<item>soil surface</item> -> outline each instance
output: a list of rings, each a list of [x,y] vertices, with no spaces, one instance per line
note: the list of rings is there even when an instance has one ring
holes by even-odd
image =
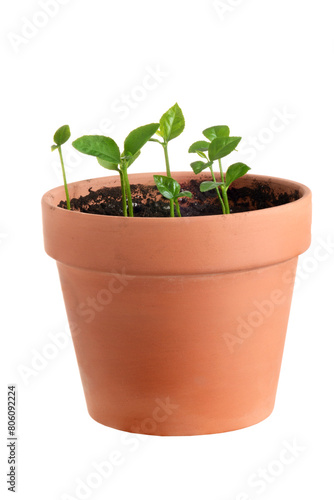
[[[276,194],[269,185],[253,182],[252,187],[234,188],[229,188],[228,193],[231,213],[243,212],[268,208],[285,204],[297,200],[299,196],[298,192]],[[123,215],[120,187],[105,187],[95,191],[90,188],[87,195],[71,199],[71,209],[77,211],[93,214],[117,216]],[[186,198],[179,198],[181,215],[185,217],[189,216],[222,215],[221,205],[215,191],[201,193],[199,187],[200,183],[194,179],[187,182],[181,184],[181,189],[190,191],[193,195],[192,199]],[[170,213],[169,206],[169,201],[162,197],[155,186],[138,185],[131,185],[132,198],[134,210],[134,216],[141,217],[169,217]],[[58,206],[66,210],[66,201],[61,201]]]

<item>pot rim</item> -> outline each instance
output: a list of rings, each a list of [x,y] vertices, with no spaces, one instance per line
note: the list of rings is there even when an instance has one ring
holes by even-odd
[[[126,274],[135,276],[144,275],[165,276],[211,274],[264,267],[291,259],[304,252],[309,246],[311,239],[311,191],[304,185],[283,179],[249,174],[234,182],[234,186],[244,186],[255,180],[275,184],[277,192],[298,190],[300,195],[298,200],[275,207],[225,215],[178,217],[136,217],[110,216],[71,211],[56,206],[64,197],[64,186],[58,187],[45,194],[42,200],[43,228],[46,252],[57,261],[70,266],[103,272],[120,274],[126,268]],[[82,194],[84,189],[120,185],[118,176],[109,176],[69,184],[70,197],[76,197]],[[129,175],[131,183],[154,183],[153,173]],[[173,177],[181,182],[195,178],[191,172],[176,172]],[[210,173],[195,176],[199,181],[209,179]]]
[[[124,220],[131,221],[135,220],[146,221],[172,221],[163,223],[172,223],[193,220],[220,218],[232,217],[237,218],[248,216],[253,216],[261,212],[270,210],[272,212],[284,211],[289,206],[304,203],[306,198],[312,195],[310,188],[303,184],[289,179],[264,175],[254,174],[247,174],[233,183],[235,188],[246,179],[251,183],[257,181],[278,186],[285,186],[291,190],[298,190],[301,196],[296,200],[278,206],[241,212],[227,214],[207,215],[181,217],[129,217],[110,215],[94,214],[71,210],[67,210],[57,206],[61,200],[55,199],[56,194],[65,189],[63,185],[58,186],[46,192],[42,198],[42,203],[47,205],[50,209],[67,213],[67,217],[72,217],[107,218],[113,220]],[[87,184],[98,181],[101,182],[101,187],[115,187],[120,185],[119,178],[116,174],[107,176],[92,178],[68,183],[68,187],[70,194],[70,198],[77,197],[70,192],[77,186]],[[185,176],[195,179],[210,177],[210,174],[202,173],[198,175],[188,171],[177,171],[173,173],[173,178],[177,181]],[[144,176],[151,176],[152,182],[145,185],[154,185],[153,175],[165,175],[165,172],[145,172],[129,174],[130,184],[132,179]],[[65,199],[65,192],[63,191],[62,199]],[[219,176],[220,172],[214,172]],[[134,184],[141,182],[131,182]]]

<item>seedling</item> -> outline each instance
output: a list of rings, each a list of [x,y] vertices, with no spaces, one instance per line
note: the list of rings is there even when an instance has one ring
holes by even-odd
[[[158,189],[160,193],[172,203],[174,208],[175,203],[177,213],[180,218],[181,216],[180,208],[179,204],[178,199],[182,197],[186,197],[190,198],[192,197],[192,193],[188,191],[181,191],[181,187],[179,183],[171,177],[158,175],[154,175],[154,180]],[[173,212],[171,210],[171,217],[174,217],[174,209]]]
[[[117,171],[120,177],[123,213],[125,217],[134,216],[130,185],[128,175],[128,169],[141,153],[141,149],[148,141],[157,142],[163,147],[166,170],[166,176],[155,175],[154,179],[160,193],[170,201],[170,216],[175,218],[175,206],[177,215],[181,217],[180,207],[178,200],[181,196],[189,197],[193,195],[188,191],[181,191],[180,185],[172,178],[168,150],[169,142],[180,135],[186,126],[182,111],[176,102],[161,118],[159,123],[152,123],[135,129],[126,137],[122,155],[119,147],[112,138],[100,135],[85,135],[75,140],[72,144],[78,151],[97,158],[99,164],[106,169]],[[201,159],[191,163],[192,170],[197,175],[208,167],[211,173],[212,181],[201,182],[200,191],[204,192],[215,189],[221,205],[223,214],[230,214],[227,192],[233,182],[247,173],[250,169],[246,164],[238,162],[229,166],[225,175],[222,166],[222,159],[236,149],[242,137],[231,137],[229,127],[225,125],[220,125],[206,128],[203,132],[205,140],[197,141],[190,146],[189,153],[196,153]],[[58,148],[63,174],[67,208],[71,210],[61,146],[71,137],[69,126],[65,125],[57,130],[54,136],[55,144],[51,147],[52,151]],[[218,160],[220,179],[217,180],[213,165]],[[156,133],[159,139],[153,137]]]
[[[53,141],[54,139],[55,144],[51,146],[51,151],[55,151],[57,148],[59,153],[62,171],[63,178],[66,197],[66,201],[67,209],[71,211],[69,192],[68,194],[68,189],[65,170],[62,152],[61,146],[67,142],[71,135],[69,125],[64,125],[58,129],[54,135]]]
[[[101,166],[109,170],[113,170],[118,172],[120,176],[121,187],[122,191],[122,199],[123,213],[126,218],[128,215],[133,218],[133,206],[131,194],[131,190],[127,170],[138,157],[140,155],[141,149],[156,132],[160,126],[157,122],[139,127],[131,132],[124,141],[124,152],[121,154],[118,146],[114,140],[108,137],[97,135],[88,135],[80,137],[72,143],[75,148],[82,153],[96,157]]]
[[[177,103],[173,106],[161,117],[159,125],[159,130],[156,131],[156,134],[162,138],[162,141],[155,139],[150,139],[150,141],[159,143],[163,146],[165,160],[167,177],[171,179],[171,174],[168,150],[168,143],[173,139],[179,136],[183,131],[185,126],[185,122],[183,114],[180,108]],[[170,204],[171,216],[174,217],[174,203],[172,199],[170,199]]]
[[[239,162],[232,165],[228,168],[225,177],[223,172],[221,159],[235,150],[242,137],[229,137],[230,132],[229,127],[221,125],[208,128],[203,131],[203,135],[210,141],[198,141],[192,144],[189,149],[189,153],[196,153],[207,161],[197,161],[190,164],[195,174],[198,174],[209,167],[213,181],[205,181],[199,186],[202,193],[210,190],[215,189],[219,198],[222,208],[223,214],[230,214],[230,209],[227,195],[227,191],[233,181],[245,175],[250,169],[247,165]],[[217,182],[213,169],[213,162],[218,160],[221,181]]]

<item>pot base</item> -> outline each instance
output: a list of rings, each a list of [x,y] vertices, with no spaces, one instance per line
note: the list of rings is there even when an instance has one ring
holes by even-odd
[[[184,426],[180,426],[180,422],[177,422],[177,427],[172,424],[170,425],[163,426],[153,418],[148,417],[142,421],[136,421],[128,427],[121,424],[110,423],[106,420],[101,421],[98,417],[88,411],[90,417],[97,423],[116,430],[136,434],[140,434],[163,437],[180,437],[219,434],[244,429],[258,424],[270,417],[274,409],[274,405],[270,410],[266,409],[266,412],[261,416],[259,415],[255,418],[246,417],[243,421],[234,422],[227,425],[222,422],[219,425],[219,422],[209,427],[206,421],[203,426],[192,426],[191,428]]]

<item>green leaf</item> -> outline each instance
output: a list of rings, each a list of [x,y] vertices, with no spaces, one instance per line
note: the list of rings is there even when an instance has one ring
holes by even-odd
[[[177,196],[177,198],[184,197],[192,198],[192,196],[193,196],[191,192],[187,191],[181,191]]]
[[[212,164],[212,162],[207,162],[197,161],[192,163],[191,162],[191,167],[194,172],[196,175],[203,171],[205,169],[211,166]]]
[[[91,155],[114,164],[119,164],[121,160],[120,156],[120,152],[118,147],[114,140],[108,137],[97,135],[87,135],[79,138],[72,143],[73,147],[79,151],[85,154]]]
[[[71,135],[70,131],[70,127],[68,125],[64,125],[58,129],[54,135],[54,141],[57,146],[60,146],[66,143],[70,137]]]
[[[196,152],[198,155],[199,156],[204,159],[208,160],[208,159],[205,153],[200,151],[196,151]]]
[[[212,141],[217,138],[222,137],[228,137],[230,133],[230,130],[228,126],[224,125],[219,125],[217,126],[213,126],[206,129],[202,132],[205,137]]]
[[[160,122],[160,128],[158,134],[162,136],[165,142],[167,142],[179,136],[183,131],[185,126],[185,122],[183,114],[180,108],[177,103],[172,107],[161,117]]]
[[[159,123],[154,123],[146,125],[137,128],[130,133],[125,140],[124,145],[124,151],[127,153],[131,153],[131,155],[135,155],[157,131],[159,127]]]
[[[190,153],[196,153],[206,151],[208,151],[210,144],[209,142],[205,141],[197,141],[191,145],[188,151]]]
[[[154,175],[154,180],[159,191],[164,197],[170,200],[176,199],[178,196],[180,192],[180,184],[172,178],[165,176],[158,175]]]
[[[209,150],[209,157],[211,161],[213,161],[224,157],[231,153],[236,148],[240,141],[242,137],[222,137],[214,139],[210,145]]]
[[[59,146],[55,145],[52,145],[51,148],[51,152],[52,152],[57,149],[58,149]]]
[[[112,170],[119,171],[118,166],[117,164],[113,163],[110,162],[102,159],[101,158],[97,158],[98,163],[105,168],[109,170]]]
[[[200,184],[200,191],[202,192],[206,192],[210,190],[212,190],[224,184],[221,182],[205,181]]]
[[[232,182],[246,174],[250,169],[250,167],[249,167],[243,163],[237,163],[233,164],[227,169],[226,176],[226,187],[228,188],[232,183]]]

